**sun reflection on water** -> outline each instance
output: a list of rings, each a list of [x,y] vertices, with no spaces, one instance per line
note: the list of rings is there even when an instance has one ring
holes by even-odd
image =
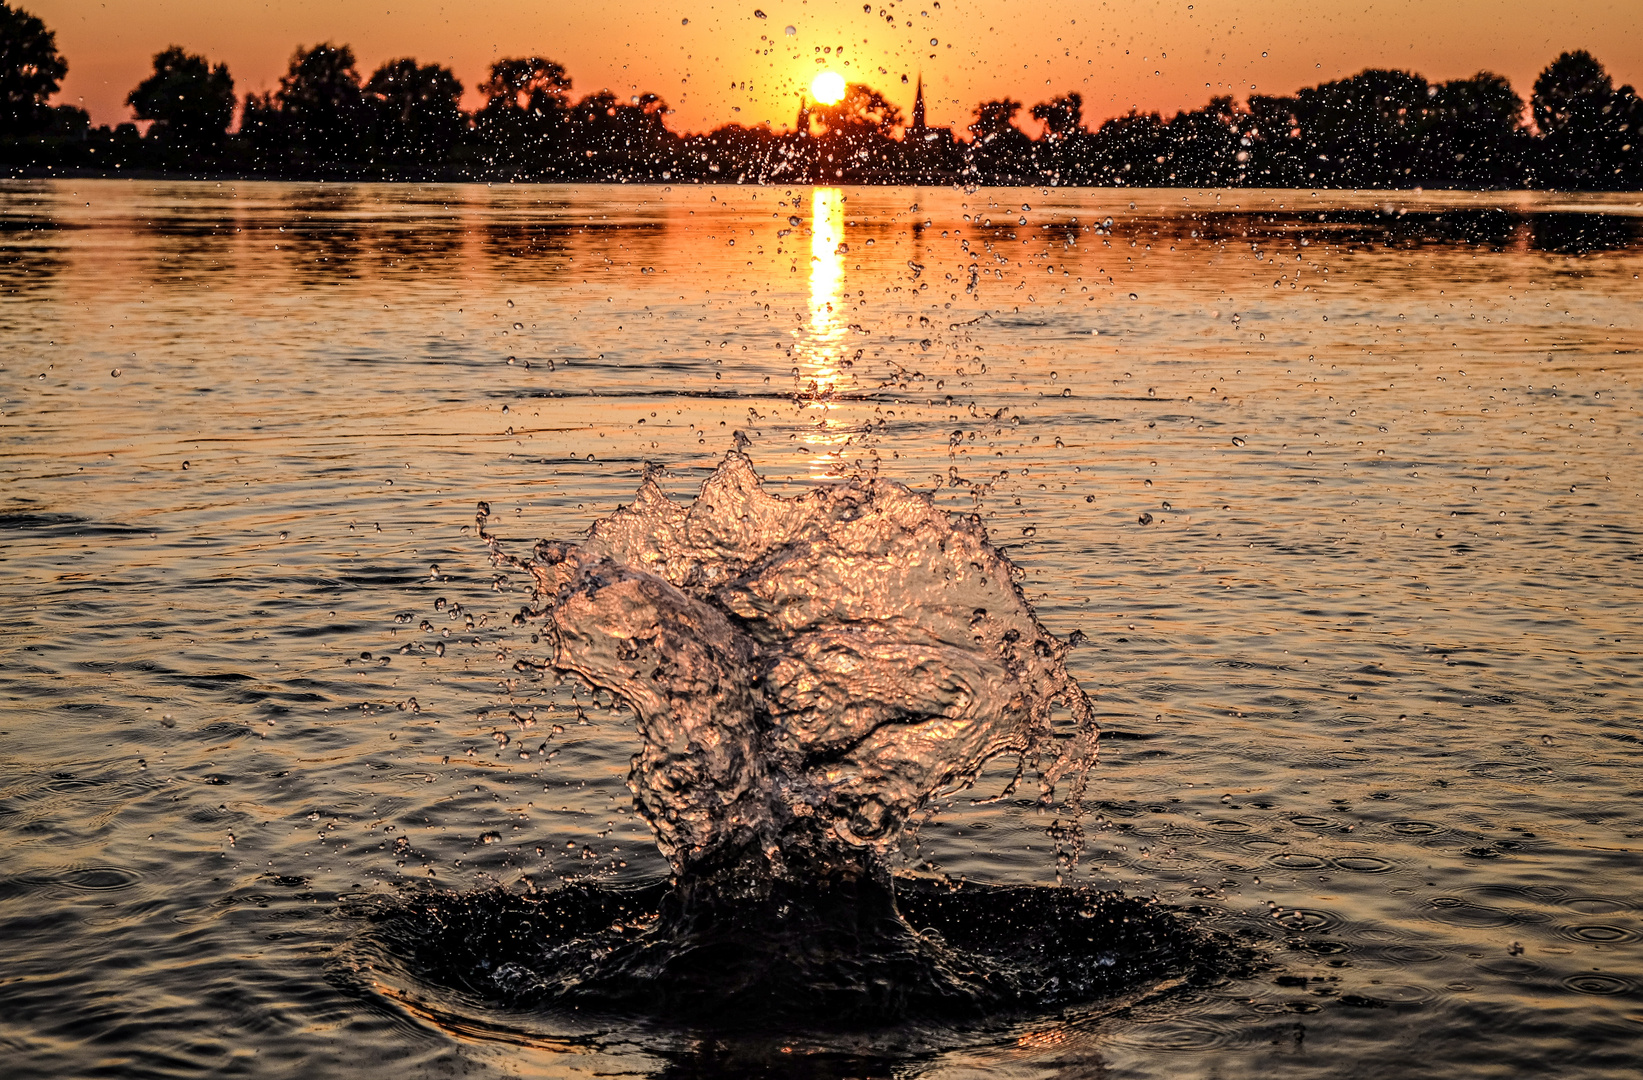
[[[803,335],[799,347],[801,377],[809,382],[811,418],[816,425],[806,441],[825,456],[814,463],[832,470],[829,451],[848,439],[844,429],[831,421],[831,399],[840,379],[847,323],[842,292],[846,246],[844,238],[844,194],[839,188],[819,187],[812,190],[811,207],[810,312],[808,332]]]

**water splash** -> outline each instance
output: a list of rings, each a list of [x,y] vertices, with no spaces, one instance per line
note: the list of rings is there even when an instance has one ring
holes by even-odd
[[[785,499],[763,490],[748,456],[731,451],[688,506],[673,502],[648,475],[633,503],[598,521],[581,543],[541,542],[529,560],[512,559],[482,527],[498,563],[530,571],[543,606],[526,616],[543,619],[555,653],[546,666],[611,694],[634,710],[643,743],[628,781],[662,851],[681,879],[807,877],[848,864],[872,865],[895,845],[904,826],[933,796],[971,784],[987,761],[1009,753],[1037,775],[1045,804],[1062,783],[1073,824],[1057,831],[1076,855],[1076,813],[1096,751],[1097,728],[1089,701],[1064,665],[1065,646],[1039,624],[1016,582],[1016,569],[988,540],[978,518],[943,513],[924,495],[883,479],[854,480]]]
[[[1076,857],[1078,808],[1097,750],[1094,711],[1063,663],[1066,647],[1037,622],[1007,558],[988,542],[979,520],[940,512],[927,497],[885,479],[858,479],[784,499],[763,490],[747,456],[730,452],[688,506],[672,502],[648,474],[633,503],[598,521],[580,543],[541,541],[529,559],[513,558],[487,530],[489,507],[480,503],[478,522],[498,565],[532,575],[538,606],[521,611],[519,623],[541,620],[554,653],[539,666],[608,693],[632,708],[642,742],[628,782],[674,872],[670,880],[632,886],[574,882],[540,895],[428,893],[366,913],[378,923],[340,977],[375,988],[383,973],[401,967],[413,986],[443,986],[517,1009],[545,1007],[576,1016],[626,1014],[741,1028],[861,1029],[917,1018],[975,1024],[1027,1010],[1143,992],[1169,978],[1200,984],[1218,979],[1226,949],[1161,906],[1092,889],[985,886],[891,873],[889,856],[905,826],[937,796],[974,783],[986,761],[1011,754],[1020,762],[1006,794],[1031,770],[1046,804],[1062,789],[1064,856]]]

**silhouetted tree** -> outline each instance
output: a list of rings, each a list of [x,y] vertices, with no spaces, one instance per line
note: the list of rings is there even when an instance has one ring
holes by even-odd
[[[173,46],[153,56],[154,73],[130,92],[127,101],[139,119],[153,121],[148,137],[192,153],[198,153],[221,144],[232,119],[235,105],[233,81],[225,65],[210,66],[205,57],[187,53],[181,47]]]
[[[750,128],[738,125],[725,125],[706,134],[681,139],[682,178],[732,182],[773,182],[780,179],[804,181],[810,179],[811,160],[807,155],[788,157],[790,147],[765,124]]]
[[[366,130],[363,94],[351,47],[338,46],[326,43],[295,51],[277,96],[289,164],[299,173],[350,173],[359,169],[362,147],[360,135]]]
[[[1431,88],[1427,117],[1428,136],[1417,171],[1423,185],[1456,188],[1482,189],[1515,186],[1522,181],[1527,134],[1522,127],[1524,103],[1504,77],[1490,72],[1480,72],[1469,79],[1451,81]]]
[[[242,101],[238,140],[251,168],[260,172],[282,173],[285,168],[286,139],[285,126],[278,104],[271,93],[265,92],[259,94],[248,93]]]
[[[57,92],[68,69],[67,63],[57,52],[54,33],[35,15],[0,0],[0,137],[15,137],[33,134],[49,128],[56,119],[45,104]]]
[[[487,96],[487,104],[475,115],[475,127],[485,164],[491,170],[510,177],[533,177],[545,174],[564,175],[566,163],[561,160],[568,127],[567,96],[573,83],[561,64],[539,57],[505,59],[492,64],[488,80],[479,87]]]
[[[585,97],[570,110],[569,119],[572,131],[572,159],[591,175],[620,179],[651,178],[672,170],[677,161],[677,140],[666,128],[664,118],[668,110],[667,103],[657,95],[648,93],[623,101],[606,89]]]
[[[1231,96],[1217,96],[1201,109],[1178,113],[1168,124],[1163,163],[1153,160],[1153,164],[1165,168],[1167,182],[1179,186],[1209,187],[1242,185],[1249,182],[1270,183],[1250,180],[1262,167],[1254,162],[1256,141],[1274,136],[1286,137],[1289,130],[1289,99],[1277,110],[1267,109],[1258,117],[1255,112],[1256,98],[1251,99],[1249,111],[1239,110]]]
[[[1331,186],[1378,187],[1404,187],[1417,182],[1413,176],[1419,145],[1425,135],[1425,110],[1428,100],[1428,84],[1422,77],[1404,71],[1371,69],[1345,79],[1302,90],[1296,96],[1295,112],[1305,153],[1315,156],[1317,176],[1327,176]]]
[[[1082,95],[1076,91],[1034,105],[1029,112],[1032,117],[1045,125],[1045,139],[1052,141],[1065,140],[1082,129]]]
[[[1168,130],[1158,113],[1144,114],[1133,112],[1125,116],[1112,119],[1101,125],[1090,142],[1090,163],[1093,168],[1092,182],[1104,184],[1142,186],[1161,186],[1168,182],[1170,146]]]
[[[967,127],[973,139],[969,151],[969,167],[981,178],[990,178],[996,182],[1022,182],[1032,170],[1031,157],[1032,149],[1031,140],[1012,123],[1023,104],[1011,98],[982,102],[975,110],[975,120]]]
[[[419,176],[438,173],[449,167],[452,154],[468,124],[459,104],[465,87],[450,69],[435,64],[419,65],[414,59],[406,58],[386,62],[375,71],[363,89],[366,101],[373,108],[376,121],[377,167],[393,176]]]
[[[1078,161],[1087,134],[1082,125],[1082,95],[1075,91],[1031,106],[1030,115],[1044,125],[1044,132],[1035,150],[1034,157],[1038,171],[1052,183],[1079,183]]]
[[[824,136],[832,136],[850,142],[864,141],[875,136],[887,139],[891,130],[903,124],[902,112],[878,91],[862,83],[849,83],[841,100],[832,105],[816,105],[812,110],[812,116],[824,126]]]
[[[890,132],[904,123],[901,111],[878,91],[863,83],[850,83],[839,101],[830,105],[815,105],[810,115],[822,125],[822,131],[812,151],[817,175],[824,180],[861,179],[888,169],[901,144],[891,141]]]
[[[1532,100],[1533,115],[1540,132],[1535,174],[1542,185],[1574,189],[1632,189],[1641,185],[1638,125],[1643,119],[1637,96],[1629,85],[1616,92],[1609,75],[1590,53],[1578,51],[1563,53],[1541,73],[1535,84]]]

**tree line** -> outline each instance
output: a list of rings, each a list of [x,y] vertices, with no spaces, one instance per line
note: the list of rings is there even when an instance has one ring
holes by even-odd
[[[1128,186],[1636,190],[1643,187],[1643,103],[1630,85],[1620,88],[1587,51],[1564,52],[1540,74],[1527,107],[1505,78],[1491,73],[1435,84],[1411,72],[1374,69],[1282,96],[1221,97],[1173,116],[1135,112],[1086,127],[1081,95],[1072,92],[1029,107],[1011,98],[982,102],[963,132],[911,122],[878,89],[851,83],[839,103],[802,108],[793,131],[728,124],[708,133],[680,134],[667,127],[668,104],[654,93],[619,97],[606,89],[577,98],[564,66],[539,56],[498,60],[478,88],[485,103],[471,113],[461,108],[465,87],[451,69],[406,58],[388,61],[364,78],[350,47],[326,43],[296,50],[277,90],[238,98],[228,68],[174,46],[153,57],[153,72],[127,95],[137,123],[93,127],[83,108],[49,104],[68,69],[43,21],[0,0],[0,164],[15,170],[77,169],[332,179],[1036,184]],[[1035,139],[1018,126],[1025,113],[1043,129]]]

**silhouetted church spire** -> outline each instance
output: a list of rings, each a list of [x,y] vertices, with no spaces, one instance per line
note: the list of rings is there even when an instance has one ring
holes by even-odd
[[[920,72],[917,81],[915,100],[912,110],[912,118],[908,131],[917,134],[923,134],[926,130],[925,109],[922,85],[922,76]]]

